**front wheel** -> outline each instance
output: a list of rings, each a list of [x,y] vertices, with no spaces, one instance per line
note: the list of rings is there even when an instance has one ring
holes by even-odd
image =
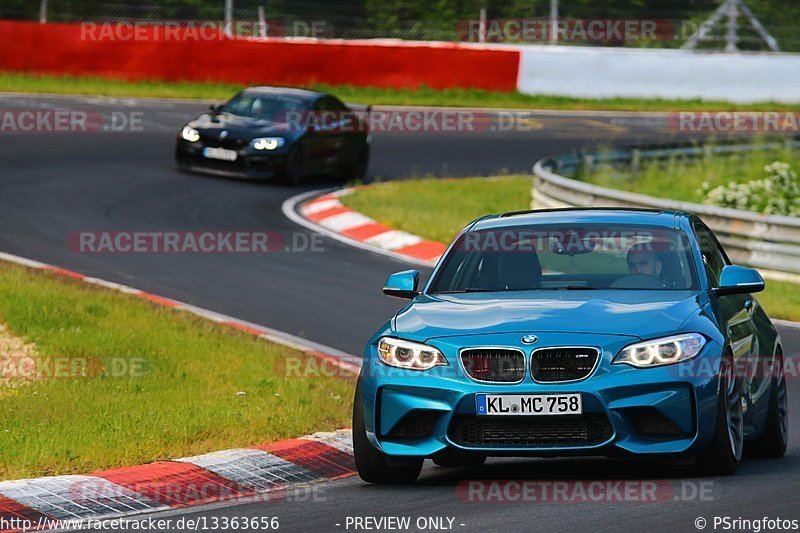
[[[710,446],[699,458],[699,467],[706,473],[714,475],[730,475],[735,473],[741,461],[744,444],[744,432],[741,384],[736,373],[732,356],[729,352],[722,359],[720,367],[716,420],[714,437]]]
[[[364,419],[361,380],[359,379],[355,393],[353,413],[353,443],[356,468],[361,479],[369,483],[382,484],[406,484],[414,482],[417,478],[422,467],[423,459],[419,458],[390,458],[374,447],[371,442],[367,439]]]
[[[339,169],[339,179],[346,182],[352,180],[359,182],[363,182],[367,175],[369,160],[369,145],[359,145],[353,149],[350,159]]]
[[[300,149],[298,146],[294,147],[288,152],[284,166],[282,178],[283,183],[293,186],[299,185],[303,176],[303,157]]]

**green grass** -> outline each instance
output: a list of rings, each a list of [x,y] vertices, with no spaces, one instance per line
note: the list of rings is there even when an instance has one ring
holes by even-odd
[[[800,151],[787,148],[776,150],[761,150],[740,154],[720,155],[699,159],[674,158],[664,162],[643,165],[638,172],[607,167],[602,167],[591,173],[581,173],[574,177],[587,182],[607,187],[640,193],[645,195],[668,198],[697,203],[702,203],[704,198],[700,190],[702,182],[708,182],[710,186],[714,187],[732,182],[743,182],[764,177],[764,166],[777,160],[789,163],[796,170],[800,170]]]
[[[447,243],[470,221],[485,214],[528,209],[530,202],[531,178],[524,176],[510,176],[495,178],[441,179],[414,179],[393,181],[355,189],[354,193],[340,198],[343,204],[392,227],[402,229],[431,240]]]
[[[532,96],[514,92],[508,93],[469,89],[436,90],[424,87],[416,89],[388,89],[371,87],[335,86],[317,84],[310,88],[331,92],[346,101],[375,105],[407,105],[539,109],[662,111],[673,110],[712,110],[716,109],[733,110],[739,109],[754,110],[791,110],[799,107],[770,102],[743,105],[717,101],[615,98],[601,100],[555,96]],[[213,82],[198,82],[128,81],[108,78],[43,75],[13,72],[0,72],[0,92],[16,92],[49,93],[128,97],[194,98],[212,100],[226,100],[244,85]]]
[[[141,299],[57,276],[0,263],[0,321],[6,324],[11,333],[37,345],[40,366],[48,358],[87,358],[104,363],[106,369],[136,363],[138,370],[117,376],[89,372],[89,377],[41,379],[15,388],[0,388],[0,480],[45,475],[80,473],[261,443],[349,425],[352,382],[328,375],[303,374],[303,379],[285,371],[287,357],[306,357],[297,352],[182,312],[159,307]]]
[[[767,279],[765,292],[755,294],[759,302],[764,308],[770,317],[800,322],[800,286],[794,283],[778,281]]]
[[[363,213],[391,227],[407,231],[435,241],[449,243],[454,234],[475,218],[486,214],[529,209],[532,180],[531,176],[511,176],[498,178],[438,179],[419,179],[395,181],[357,188],[353,193],[339,198],[345,205]],[[772,318],[800,321],[800,286],[792,283],[767,280],[767,289],[756,296]]]

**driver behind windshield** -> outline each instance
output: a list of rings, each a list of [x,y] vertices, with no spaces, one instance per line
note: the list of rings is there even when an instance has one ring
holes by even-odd
[[[628,250],[627,257],[627,262],[630,274],[635,275],[645,275],[654,277],[660,279],[663,267],[662,262],[656,252],[652,250],[650,246],[646,244],[638,244],[633,246]]]

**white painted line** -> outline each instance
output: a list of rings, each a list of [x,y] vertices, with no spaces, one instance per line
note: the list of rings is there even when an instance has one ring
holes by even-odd
[[[15,263],[32,268],[40,269],[48,267],[48,265],[39,262],[5,253],[0,252],[0,259]]]
[[[128,286],[104,280],[98,278],[88,277],[84,277],[83,280],[88,283],[100,286],[121,292],[128,294],[137,295],[142,294],[142,291]]]

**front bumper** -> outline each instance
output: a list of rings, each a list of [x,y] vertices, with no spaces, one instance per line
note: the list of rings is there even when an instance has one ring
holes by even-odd
[[[536,383],[528,372],[520,384],[479,383],[469,378],[458,363],[458,350],[465,347],[510,346],[522,348],[529,355],[532,349],[519,344],[520,334],[491,335],[489,339],[471,337],[432,339],[428,343],[440,349],[450,365],[423,372],[389,368],[378,360],[375,345],[367,345],[362,371],[362,394],[367,435],[372,444],[389,456],[430,457],[448,448],[494,456],[631,455],[658,455],[690,453],[704,449],[713,438],[721,347],[710,340],[695,360],[674,365],[644,369],[610,363],[614,356],[631,341],[631,337],[575,334],[541,334],[538,346],[596,346],[601,349],[601,358],[591,375],[583,380],[563,383]],[[570,417],[559,416],[489,417],[476,415],[476,393],[510,394],[581,393],[584,414]],[[520,445],[519,433],[533,433],[536,443]],[[511,435],[504,442],[504,432]],[[493,437],[488,440],[474,435]]]
[[[282,174],[284,168],[286,155],[285,148],[274,151],[256,151],[247,147],[237,148],[237,159],[233,162],[207,158],[203,154],[203,150],[206,146],[201,141],[189,142],[179,137],[176,141],[175,154],[176,161],[180,167],[187,170],[229,177],[263,180],[275,179]]]

